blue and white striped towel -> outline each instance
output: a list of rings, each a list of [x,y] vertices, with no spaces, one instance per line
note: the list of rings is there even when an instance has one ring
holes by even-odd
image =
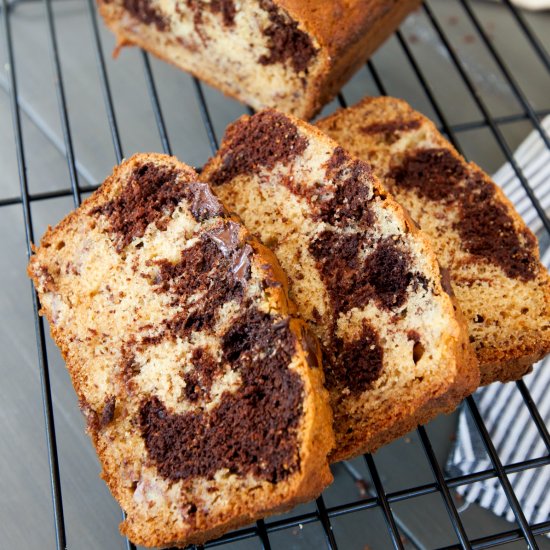
[[[504,384],[496,383],[475,392],[474,397],[503,465],[542,456],[546,453],[546,448],[515,384]],[[508,476],[527,520],[532,524],[550,520],[550,467],[528,469]],[[453,476],[489,469],[492,465],[473,421],[464,408],[459,415],[457,441],[449,457],[447,469]],[[546,212],[550,212],[550,151],[545,145],[537,131],[533,131],[516,151],[515,158]],[[514,515],[496,477],[482,482],[460,486],[457,490],[468,504],[475,502],[510,521],[514,521]],[[542,236],[544,232],[541,220],[521,185],[512,167],[507,163],[494,175],[494,179],[503,189],[533,232]],[[547,426],[550,421],[550,357],[536,365],[532,373],[523,379],[538,407],[541,417]],[[542,261],[546,267],[550,268],[550,243],[547,238],[540,238]],[[550,135],[550,116],[543,119],[542,126]]]

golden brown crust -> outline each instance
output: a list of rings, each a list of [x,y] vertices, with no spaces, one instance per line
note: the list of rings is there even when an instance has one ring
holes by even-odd
[[[393,161],[399,162],[404,155],[426,147],[436,147],[448,151],[453,158],[472,173],[481,173],[497,204],[503,208],[512,221],[516,233],[523,242],[531,242],[529,253],[537,265],[532,280],[525,281],[513,279],[497,267],[492,267],[491,276],[487,275],[487,263],[480,259],[478,276],[470,274],[467,281],[460,271],[465,262],[475,265],[475,260],[461,252],[449,224],[445,230],[438,225],[436,219],[444,219],[457,208],[431,202],[412,192],[404,191],[393,185],[391,190],[418,216],[423,213],[422,227],[430,234],[442,262],[451,272],[451,281],[462,307],[468,314],[467,322],[472,339],[477,342],[476,351],[480,365],[482,386],[497,381],[505,382],[518,379],[531,370],[531,365],[550,352],[550,331],[547,327],[550,316],[550,277],[540,262],[536,240],[501,189],[475,163],[468,163],[440,133],[431,121],[413,109],[404,101],[394,98],[365,98],[355,106],[337,112],[318,123],[318,127],[357,155],[370,161],[379,175],[384,179],[387,168]],[[498,329],[484,328],[483,320],[490,317]],[[389,142],[384,135],[385,131],[393,134]]]
[[[280,0],[280,4],[314,36],[327,49],[329,62],[328,66],[319,79],[318,93],[312,96],[303,115],[291,113],[305,120],[313,118],[323,107],[335,97],[345,83],[396,30],[404,19],[421,4],[421,0],[397,0],[391,1],[369,0],[305,0]],[[277,108],[277,104],[270,107]]]
[[[124,393],[117,393],[115,418],[105,429],[89,423],[89,432],[103,467],[102,476],[114,496],[128,513],[127,519],[121,524],[121,532],[138,544],[146,546],[170,546],[177,544],[202,543],[221,535],[229,529],[241,526],[269,514],[280,512],[317,496],[332,479],[327,462],[327,453],[333,445],[332,418],[325,389],[322,369],[310,366],[312,351],[320,363],[320,350],[306,349],[302,343],[306,327],[303,321],[294,317],[295,307],[288,298],[288,282],[273,254],[255,239],[241,226],[240,233],[253,248],[252,265],[270,291],[267,295],[267,310],[283,317],[292,316],[288,326],[296,341],[296,349],[292,359],[292,367],[299,375],[303,383],[303,414],[300,423],[300,469],[285,481],[266,490],[265,484],[259,483],[253,498],[239,498],[240,492],[235,493],[223,513],[213,512],[194,526],[157,511],[148,516],[147,505],[143,503],[144,509],[134,501],[135,487],[129,491],[127,476],[136,468],[148,468],[136,447],[142,445],[134,427],[130,429],[125,418]],[[155,154],[139,154],[117,166],[102,186],[75,211],[71,213],[54,228],[49,227],[29,263],[28,273],[35,283],[42,302],[41,313],[49,320],[51,333],[65,360],[76,392],[85,409],[91,409],[93,400],[105,394],[105,389],[90,381],[97,373],[84,354],[90,346],[72,324],[68,325],[59,316],[59,307],[56,303],[57,296],[63,297],[63,290],[55,289],[50,285],[64,284],[62,274],[71,272],[72,263],[59,260],[71,246],[71,240],[80,234],[93,235],[88,213],[105,204],[117,194],[121,183],[134,168],[148,163],[176,167],[187,181],[196,181],[200,179],[194,171],[173,157]],[[72,299],[87,301],[87,297],[78,289]],[[162,490],[164,481],[158,476],[158,487],[153,492]],[[54,271],[55,264],[63,266],[60,273]],[[137,398],[127,393],[128,403]],[[116,445],[120,445],[120,453],[114,452]],[[238,221],[234,216],[223,219]],[[77,303],[72,308],[83,307]]]
[[[319,48],[316,64],[301,79],[301,83],[296,85],[294,95],[300,98],[299,105],[288,109],[291,114],[307,120],[315,116],[338,92],[347,81],[382,43],[393,33],[408,14],[420,5],[420,0],[381,1],[377,0],[325,0],[319,1],[275,0],[274,4],[285,11],[297,23],[300,30],[305,31]],[[148,50],[160,58],[191,73],[229,96],[245,102],[257,109],[271,107],[283,110],[283,104],[279,101],[263,102],[257,99],[255,90],[234,86],[239,80],[239,74],[222,75],[210,71],[203,65],[192,66],[184,59],[176,62],[172,52],[156,39],[163,34],[157,32],[152,24],[146,26],[137,22],[133,22],[132,29],[140,28],[139,32],[129,31],[121,20],[128,17],[115,3],[98,0],[99,10],[107,25],[117,36],[116,53],[124,46],[136,45]],[[195,51],[189,51],[186,57],[197,55]]]

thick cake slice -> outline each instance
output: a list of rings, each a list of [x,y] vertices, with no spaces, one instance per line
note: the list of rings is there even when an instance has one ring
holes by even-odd
[[[318,343],[295,313],[295,306],[288,300],[286,279],[273,254],[250,235],[236,218],[230,216],[193,170],[169,156],[142,153],[121,164],[97,191],[54,229],[49,229],[29,264],[29,273],[34,281],[53,336],[62,351],[88,422],[88,429],[103,466],[103,477],[128,516],[120,530],[137,544],[148,546],[184,545],[213,539],[227,530],[317,496],[332,479],[326,457],[333,444],[330,409],[323,379]]]
[[[537,241],[503,193],[479,167],[472,163],[467,163],[441,135],[430,120],[412,109],[406,102],[392,98],[366,98],[354,107],[340,111],[318,123],[318,127],[355,155],[369,162],[380,179],[431,238],[441,265],[450,270],[451,284],[468,323],[469,335],[479,358],[482,384],[518,379],[530,370],[532,364],[550,352],[550,277],[540,262]]]
[[[375,50],[394,31],[409,12],[420,4],[419,0],[98,0],[99,9],[108,27],[115,33],[119,45],[137,45],[206,81],[226,94],[241,100],[256,109],[273,106],[307,120],[338,93],[341,87]]]
[[[366,163],[352,157],[334,142],[312,126],[269,109],[251,117],[243,117],[229,128],[217,156],[208,163],[203,173],[221,199],[239,214],[249,229],[259,235],[265,244],[271,247],[289,276],[292,296],[300,312],[322,343],[326,376],[335,418],[336,448],[331,458],[335,461],[375,449],[444,411],[450,411],[478,385],[479,373],[461,321],[455,316],[452,300],[442,287],[437,260],[427,241],[396,202],[382,188]]]

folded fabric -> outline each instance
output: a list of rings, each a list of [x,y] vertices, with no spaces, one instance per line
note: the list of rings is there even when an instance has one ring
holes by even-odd
[[[530,458],[542,457],[546,451],[545,445],[515,384],[504,384],[496,383],[475,392],[474,398],[496,449],[503,464],[510,464]],[[528,523],[538,523],[550,520],[550,468],[533,468],[508,476]],[[519,146],[514,157],[546,213],[550,212],[550,151],[544,143],[539,132],[535,129]],[[454,476],[484,470],[492,467],[481,438],[470,416],[464,408],[459,415],[457,440],[450,454],[447,464],[447,471]],[[550,244],[548,238],[543,238],[544,232],[542,222],[510,164],[506,163],[492,177],[502,187],[532,231],[540,234],[542,262],[546,267],[550,267]],[[458,487],[457,491],[469,504],[474,502],[513,522],[514,516],[497,477],[485,481]],[[523,379],[526,384],[545,424],[550,425],[550,396],[547,389],[550,385],[550,358],[546,358],[535,366],[533,372]],[[550,115],[541,122],[545,132],[550,135]]]

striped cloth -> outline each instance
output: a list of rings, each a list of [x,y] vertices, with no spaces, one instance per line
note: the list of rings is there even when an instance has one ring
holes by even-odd
[[[475,392],[474,398],[500,458],[504,465],[524,460],[544,456],[547,450],[515,384],[496,383]],[[527,520],[532,524],[550,520],[550,467],[530,469],[508,476]],[[457,440],[448,459],[447,471],[454,476],[493,468],[475,424],[464,407],[459,416]],[[550,150],[546,147],[537,131],[533,131],[516,151],[515,158],[546,212],[550,212]],[[507,163],[497,171],[493,178],[503,189],[531,229],[541,237],[542,260],[546,268],[550,267],[550,244],[538,215],[527,196],[511,166]],[[512,522],[515,518],[497,478],[461,486],[457,490],[467,503],[475,502]],[[532,373],[523,379],[538,407],[540,414],[546,425],[550,425],[550,357],[536,364]],[[541,122],[546,132],[550,135],[550,115]]]

